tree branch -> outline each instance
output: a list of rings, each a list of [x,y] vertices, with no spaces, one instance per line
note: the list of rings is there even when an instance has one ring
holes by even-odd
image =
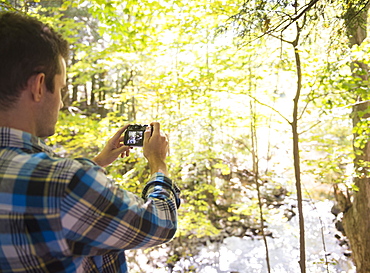
[[[277,110],[271,106],[260,101],[254,97],[248,94],[247,94],[248,96],[259,104],[268,108],[279,115],[281,117],[290,124],[292,123],[283,115]]]

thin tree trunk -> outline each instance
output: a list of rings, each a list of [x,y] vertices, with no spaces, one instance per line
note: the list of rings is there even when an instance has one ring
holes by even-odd
[[[259,179],[259,167],[258,150],[257,145],[256,124],[256,120],[255,101],[254,103],[250,102],[251,116],[251,136],[252,156],[253,168],[254,178],[256,186],[258,196],[258,200],[260,217],[260,227],[265,247],[266,258],[266,262],[268,271],[266,272],[270,273],[271,271],[270,261],[269,256],[269,252],[267,240],[266,235],[264,229],[264,225],[265,223],[263,215],[263,205],[260,188]]]
[[[293,119],[291,125],[292,129],[293,141],[293,148],[294,168],[296,184],[297,198],[299,217],[300,239],[300,259],[299,264],[301,269],[301,273],[306,273],[306,262],[305,239],[305,231],[303,211],[302,200],[303,200],[302,195],[301,185],[300,166],[299,138],[298,127],[298,122],[299,118],[298,113],[298,105],[300,97],[302,85],[302,78],[301,63],[300,58],[299,51],[297,47],[299,41],[301,29],[296,22],[296,28],[297,32],[295,40],[292,44],[293,46],[296,64],[297,78],[297,85],[296,94],[294,99],[293,112]]]

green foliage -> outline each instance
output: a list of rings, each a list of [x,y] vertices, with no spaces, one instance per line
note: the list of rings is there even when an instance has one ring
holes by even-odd
[[[351,133],[351,125],[344,117],[339,116],[328,119],[309,134],[308,139],[304,138],[303,141],[308,141],[303,146],[304,150],[307,154],[303,154],[303,158],[310,158],[305,160],[308,167],[308,172],[314,174],[316,182],[329,184],[344,183],[349,188],[353,188],[353,183],[352,179],[353,175],[353,162],[354,156],[352,146],[353,137]]]
[[[237,11],[236,3],[226,6],[217,1],[207,6],[193,2],[191,6],[180,2],[128,1],[74,1],[73,5],[67,1],[59,8],[60,14],[53,19],[49,16],[56,13],[58,9],[42,6],[32,11],[42,14],[55,26],[60,26],[72,44],[73,59],[69,68],[70,84],[70,105],[83,113],[74,115],[62,114],[57,135],[50,139],[50,144],[57,146],[60,152],[66,156],[89,156],[97,154],[109,136],[120,126],[128,122],[146,123],[157,119],[170,139],[171,151],[169,159],[171,175],[183,189],[184,204],[180,210],[181,235],[191,234],[196,237],[219,233],[222,228],[219,224],[219,219],[224,217],[236,222],[250,218],[252,226],[257,224],[258,209],[256,196],[248,193],[256,191],[254,187],[242,185],[237,175],[239,166],[248,165],[250,159],[248,138],[250,101],[256,99],[272,104],[277,100],[271,93],[269,82],[280,78],[269,67],[275,66],[291,76],[293,63],[286,53],[279,61],[279,52],[265,40],[240,50],[228,33],[219,34],[218,29],[221,21]],[[135,151],[129,158],[117,161],[107,169],[111,177],[123,187],[138,193],[148,175],[146,163],[139,151]],[[257,125],[261,128],[261,135],[268,141],[264,136],[271,123],[279,123],[268,108],[258,107]],[[241,190],[249,196],[248,203],[244,198]],[[190,175],[189,165],[197,174]],[[260,55],[259,61],[255,61],[257,50]],[[78,92],[72,95],[72,87]]]

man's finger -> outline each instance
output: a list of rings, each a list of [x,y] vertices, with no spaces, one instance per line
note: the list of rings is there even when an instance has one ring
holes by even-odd
[[[153,134],[159,134],[160,132],[160,123],[158,122],[153,122],[150,124],[153,128]]]
[[[129,124],[124,126],[120,129],[119,129],[111,139],[113,141],[121,140],[120,139],[120,138],[124,131],[128,128]]]

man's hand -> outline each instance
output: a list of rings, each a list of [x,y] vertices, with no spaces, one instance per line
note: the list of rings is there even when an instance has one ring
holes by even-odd
[[[156,172],[160,172],[167,176],[168,175],[167,171],[167,167],[165,163],[165,160],[167,156],[168,150],[168,142],[166,137],[160,130],[160,124],[157,122],[152,122],[146,129],[144,133],[143,152],[148,161],[150,169],[152,174]],[[153,130],[153,132],[150,131]]]
[[[129,155],[130,147],[124,146],[123,143],[123,137],[122,135],[129,125],[126,125],[116,132],[114,136],[110,139],[109,140],[106,145],[100,153],[92,160],[101,167],[105,167],[112,163],[115,160],[121,155],[121,157],[127,156]]]

